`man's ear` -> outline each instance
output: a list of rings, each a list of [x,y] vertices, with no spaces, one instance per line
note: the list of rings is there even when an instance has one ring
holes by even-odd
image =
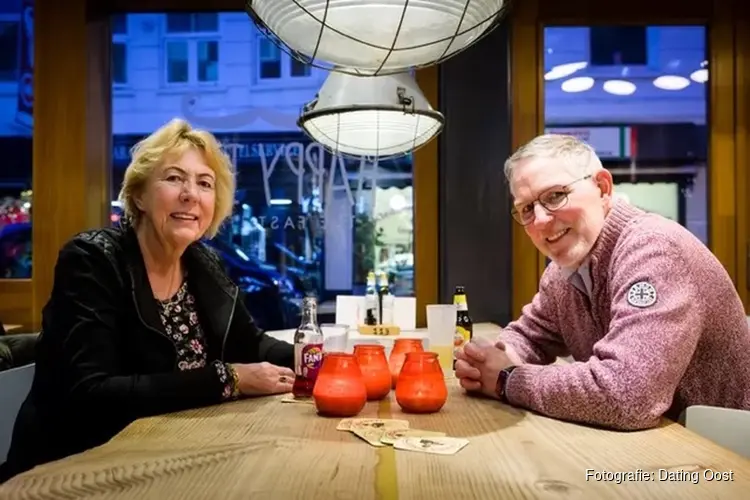
[[[602,198],[607,199],[612,199],[614,184],[612,175],[607,169],[603,169],[594,174],[594,178],[595,182],[601,193]]]

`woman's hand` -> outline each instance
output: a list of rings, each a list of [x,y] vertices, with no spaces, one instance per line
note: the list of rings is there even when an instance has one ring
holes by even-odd
[[[291,369],[274,365],[267,362],[250,364],[232,364],[237,374],[239,390],[242,395],[249,396],[275,394],[291,392],[295,377],[295,373]]]

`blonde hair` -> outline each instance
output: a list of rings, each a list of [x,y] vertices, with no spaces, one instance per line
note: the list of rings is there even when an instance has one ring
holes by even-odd
[[[230,216],[233,208],[235,191],[235,172],[231,161],[216,138],[209,132],[193,128],[187,121],[180,119],[173,119],[146,138],[137,143],[131,150],[132,160],[125,172],[122,186],[119,196],[125,215],[135,228],[139,224],[142,214],[136,203],[136,197],[141,194],[153,171],[171,157],[180,157],[191,148],[197,149],[216,176],[214,217],[206,232],[206,237],[213,238],[226,218]]]
[[[557,134],[547,134],[538,136],[522,146],[505,161],[504,170],[507,181],[511,182],[514,167],[523,160],[538,158],[554,158],[581,175],[592,174],[603,168],[601,161],[592,147],[574,136]]]

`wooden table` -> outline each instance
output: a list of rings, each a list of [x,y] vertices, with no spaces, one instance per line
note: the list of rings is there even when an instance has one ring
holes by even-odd
[[[274,500],[279,499],[419,499],[468,498],[492,500],[570,498],[743,499],[750,488],[750,462],[670,422],[653,430],[626,433],[600,430],[545,418],[492,401],[465,396],[451,378],[449,401],[440,413],[420,416],[404,415],[392,399],[370,403],[359,416],[407,418],[413,428],[438,430],[470,439],[470,444],[454,456],[437,456],[373,447],[349,433],[335,430],[338,419],[318,418],[312,405],[281,403],[281,396],[259,398],[139,420],[103,446],[23,474],[0,486],[0,496],[3,500],[68,498],[181,500],[232,499]],[[697,485],[687,481],[659,481],[659,471],[670,471],[684,478],[694,472],[698,477]],[[593,473],[631,473],[632,477],[621,482],[594,480]],[[732,481],[706,481],[706,471],[732,473]],[[651,473],[654,480],[635,480]]]
[[[349,433],[334,430],[339,419],[318,418],[312,405],[281,403],[282,395],[252,399],[136,421],[104,446],[32,470],[0,486],[1,500],[74,498],[155,500],[256,499],[368,499],[395,500],[459,498],[492,500],[578,498],[582,499],[635,498],[666,499],[743,499],[750,487],[750,462],[665,419],[657,429],[637,432],[607,431],[554,420],[488,400],[465,396],[454,379],[449,379],[450,398],[441,413],[419,416],[402,414],[392,393],[386,401],[369,403],[359,417],[407,418],[413,428],[438,430],[471,440],[469,445],[454,456],[436,456],[372,447]],[[484,338],[494,338],[499,327],[487,323],[474,330]],[[708,481],[709,470],[731,476],[731,481]],[[628,474],[618,484],[615,473]],[[670,476],[668,480],[660,480],[660,474]]]

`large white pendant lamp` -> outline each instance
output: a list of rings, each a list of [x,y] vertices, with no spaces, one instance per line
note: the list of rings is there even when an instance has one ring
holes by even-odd
[[[366,76],[399,73],[407,70],[436,64],[462,51],[474,43],[496,26],[506,9],[507,0],[246,0],[246,10],[260,30],[296,58],[304,63],[337,71]]]
[[[381,158],[402,155],[418,148],[431,140],[442,130],[444,119],[443,115],[431,107],[410,73],[403,73],[363,78],[340,72],[331,72],[321,88],[316,98],[305,106],[297,124],[314,140],[333,152],[349,156],[376,156]]]

